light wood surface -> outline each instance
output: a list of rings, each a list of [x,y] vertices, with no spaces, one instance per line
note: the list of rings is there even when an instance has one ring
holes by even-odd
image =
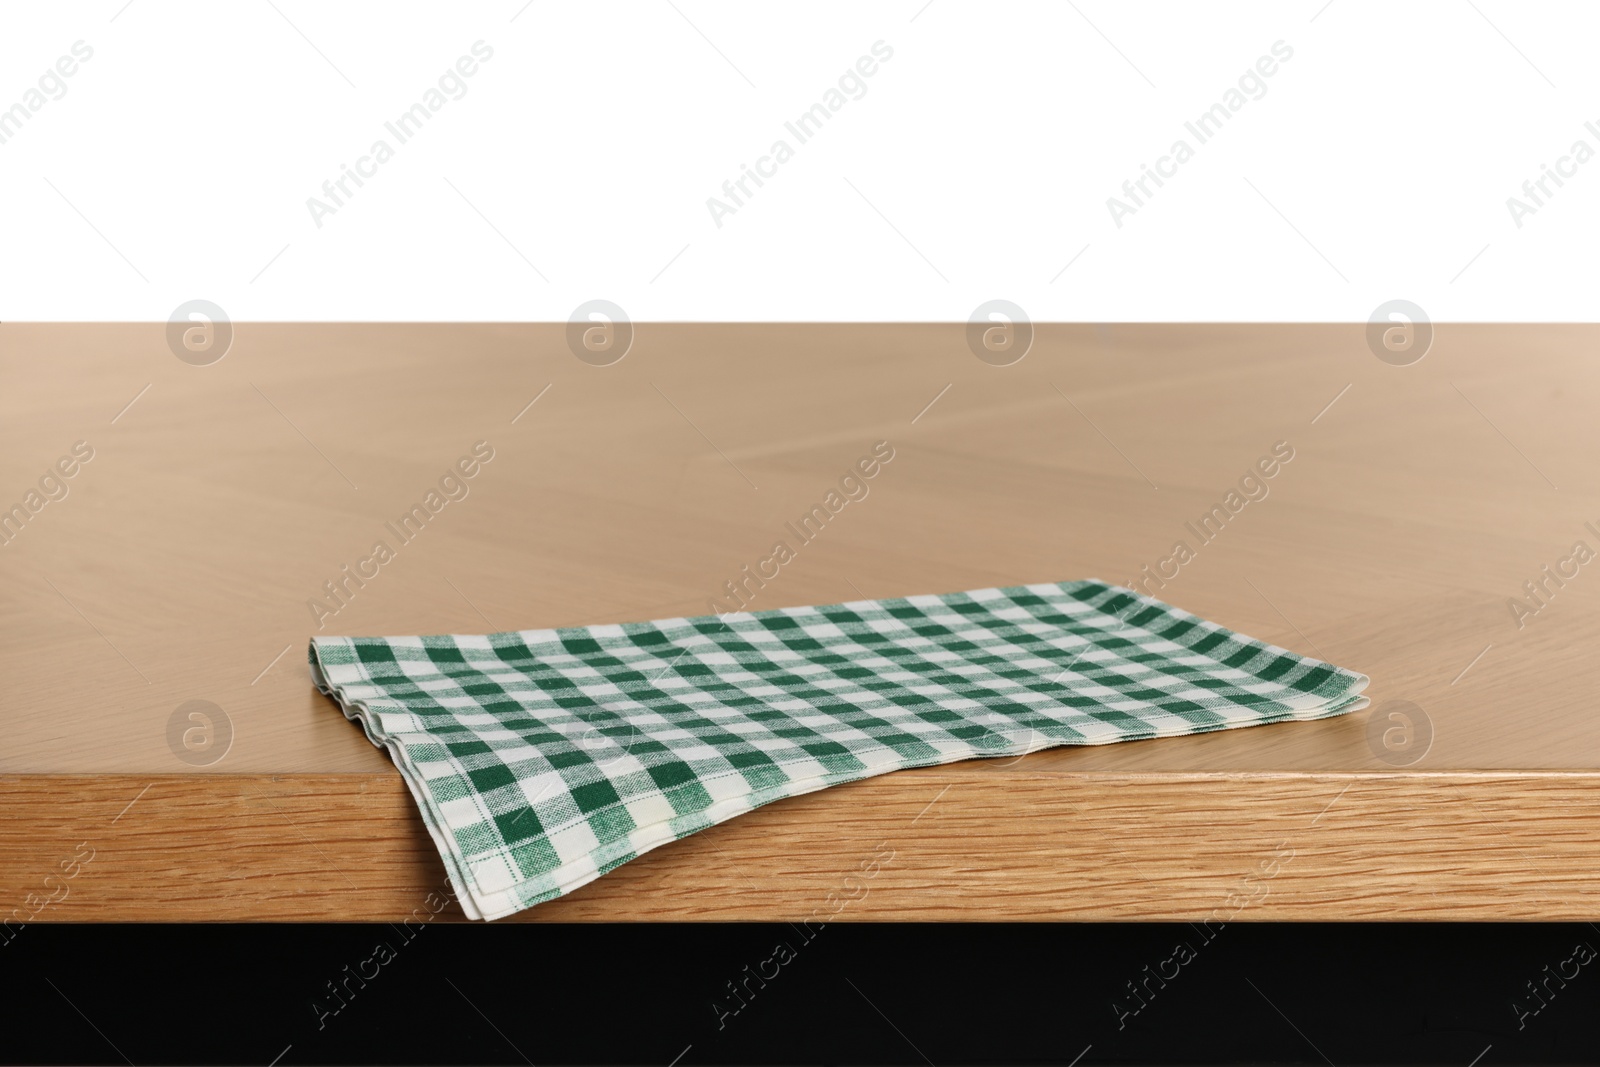
[[[80,440],[94,453],[1,549],[0,919],[87,839],[105,846],[40,919],[399,918],[444,874],[391,762],[309,684],[304,647],[317,626],[306,603],[383,538],[398,550],[321,633],[479,632],[696,614],[881,439],[896,458],[758,597],[760,608],[1090,576],[1125,583],[1187,541],[1196,554],[1154,595],[1246,633],[1368,673],[1375,714],[1409,700],[1431,724],[1431,748],[1407,766],[1386,761],[1367,733],[1368,715],[902,772],[776,805],[650,854],[528,919],[802,918],[880,841],[898,854],[839,918],[1191,918],[1209,913],[1285,839],[1296,852],[1241,918],[1585,917],[1600,868],[1597,618],[1600,561],[1584,565],[1519,625],[1508,604],[1583,541],[1600,552],[1600,421],[1600,327],[1443,325],[1421,363],[1389,367],[1367,350],[1364,326],[1039,326],[1031,352],[1009,368],[979,362],[959,325],[639,325],[629,355],[609,368],[583,364],[567,350],[564,325],[238,325],[228,356],[208,367],[181,363],[167,348],[164,325],[0,325],[0,509],[17,502]],[[168,719],[189,700],[212,701],[232,723],[232,745],[217,763],[191,767],[168,746]],[[478,440],[495,456],[409,545],[386,531]],[[1208,544],[1188,529],[1282,441],[1295,455]]]
[[[746,920],[801,921],[1179,920],[1217,923],[1251,920],[1507,919],[1592,920],[1600,906],[1600,884],[1594,877],[1600,782],[1593,774],[1246,775],[1086,773],[974,762],[882,776],[765,807],[633,860],[581,890],[498,922]],[[61,803],[61,778],[22,775],[0,780],[0,805],[31,816],[0,822],[0,881],[22,909],[19,921],[110,921],[362,919],[401,922],[448,889],[443,867],[397,775],[282,776],[212,775],[202,791],[195,776],[91,776],[67,783],[73,802]],[[452,904],[440,918],[462,918]]]

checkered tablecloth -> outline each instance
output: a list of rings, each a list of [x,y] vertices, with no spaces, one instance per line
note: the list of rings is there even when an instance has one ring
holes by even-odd
[[[773,801],[890,771],[979,757],[1012,756],[1060,745],[1109,743],[1335,715],[1365,707],[1366,676],[1245,637],[1156,600],[1095,580],[635,623],[480,635],[313,638],[309,652],[314,679],[395,761],[416,799],[468,917],[494,919],[572,891],[642,853]]]

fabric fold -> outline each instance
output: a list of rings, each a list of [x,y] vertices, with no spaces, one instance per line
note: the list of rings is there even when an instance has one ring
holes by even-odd
[[[1101,744],[1337,715],[1365,707],[1366,676],[1250,638],[1128,589],[1090,580],[624,624],[472,635],[312,638],[309,653],[313,680],[392,757],[407,782],[468,917],[494,919],[570,892],[642,853],[771,802],[895,770],[981,757],[1014,756],[1060,745]]]

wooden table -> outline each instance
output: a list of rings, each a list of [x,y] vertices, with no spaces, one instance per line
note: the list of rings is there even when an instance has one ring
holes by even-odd
[[[1001,368],[975,358],[962,325],[641,325],[621,362],[591,366],[568,351],[566,325],[238,325],[225,358],[198,366],[174,357],[164,325],[0,325],[0,507],[25,505],[1,549],[0,920],[399,920],[444,886],[443,868],[393,764],[311,686],[304,654],[325,582],[337,580],[479,440],[495,458],[324,623],[321,633],[481,632],[698,614],[880,439],[897,452],[879,478],[759,594],[764,607],[1086,577],[1123,583],[1165,570],[1153,594],[1240,631],[1368,673],[1374,709],[1341,718],[905,771],[775,804],[651,853],[519,920],[1186,919],[1594,918],[1600,898],[1599,565],[1573,560],[1575,541],[1600,552],[1600,328],[1443,325],[1420,363],[1393,367],[1369,352],[1364,325],[1041,325],[1025,359]],[[1281,441],[1295,456],[1207,542],[1190,528]],[[209,736],[181,705],[214,704]],[[852,877],[871,855],[893,854],[867,882]],[[1194,558],[1163,563],[1182,539]]]

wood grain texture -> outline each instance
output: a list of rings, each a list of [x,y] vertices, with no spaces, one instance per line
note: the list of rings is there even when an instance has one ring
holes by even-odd
[[[975,359],[959,325],[640,325],[628,357],[610,368],[580,363],[557,325],[239,325],[226,359],[195,368],[167,351],[163,325],[74,325],[0,324],[0,510],[20,501],[79,440],[95,455],[0,545],[0,727],[0,916],[23,902],[81,841],[107,842],[45,919],[396,918],[443,880],[442,868],[392,764],[309,683],[303,649],[319,625],[308,606],[480,439],[496,457],[319,630],[324,633],[484,632],[701,613],[877,440],[892,441],[897,457],[756,599],[757,608],[1092,576],[1127,583],[1189,541],[1195,557],[1150,592],[1239,631],[1370,674],[1371,714],[901,773],[781,803],[641,858],[528,919],[791,918],[809,911],[881,841],[897,852],[844,914],[863,918],[1194,918],[1287,839],[1296,851],[1244,917],[1586,917],[1596,865],[1589,827],[1599,761],[1600,581],[1586,562],[1558,584],[1548,577],[1581,541],[1600,551],[1600,421],[1600,327],[1441,325],[1427,358],[1407,368],[1377,361],[1358,326],[1041,326],[1025,360],[1001,369]],[[224,709],[234,740],[217,763],[190,767],[168,746],[168,720],[195,698]],[[1418,761],[1395,767],[1368,740],[1367,723],[1397,699],[1423,709],[1433,741]],[[1192,527],[1281,441],[1295,454],[1213,538],[1196,539]],[[1297,823],[1351,787],[1311,831]],[[916,813],[947,783],[938,821]]]
[[[1600,902],[1600,783],[1595,775],[1160,775],[1045,773],[965,764],[898,773],[775,804],[639,857],[583,889],[501,921],[828,921],[1187,920],[1592,919]],[[30,921],[357,920],[398,922],[431,913],[446,885],[443,868],[400,782],[392,776],[93,776],[76,781],[52,775],[0,778],[0,805],[33,818],[0,822],[0,881],[16,910],[0,913],[1,941]],[[91,856],[69,879],[63,860]],[[73,804],[58,803],[62,783],[74,788]],[[465,920],[452,904],[440,917]]]

